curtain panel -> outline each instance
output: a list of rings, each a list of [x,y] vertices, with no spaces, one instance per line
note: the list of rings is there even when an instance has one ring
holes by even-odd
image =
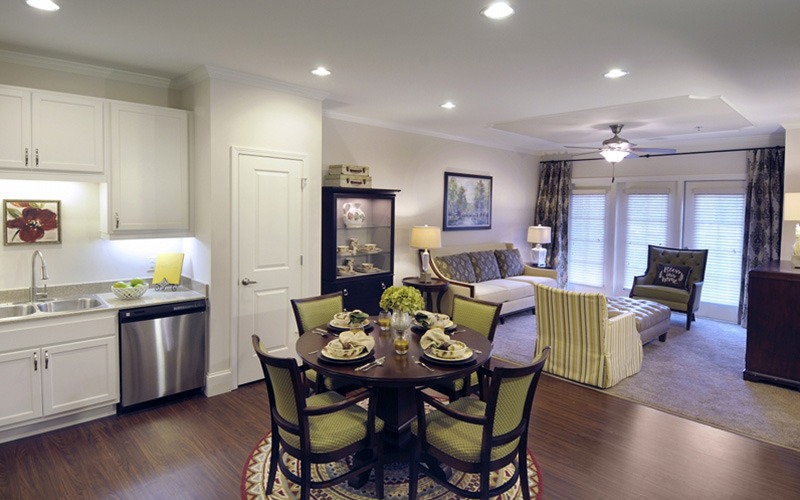
[[[784,148],[764,148],[747,151],[747,180],[744,231],[744,246],[742,256],[742,274],[738,317],[740,325],[747,326],[747,301],[748,274],[751,269],[780,258],[782,223],[782,212],[784,185]]]
[[[547,258],[548,265],[557,271],[559,287],[565,288],[568,280],[567,274],[569,201],[571,190],[571,180],[572,162],[568,160],[556,160],[540,162],[540,176],[534,223],[551,227],[551,248]]]

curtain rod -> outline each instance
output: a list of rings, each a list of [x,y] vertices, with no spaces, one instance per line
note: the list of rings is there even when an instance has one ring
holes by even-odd
[[[785,148],[785,146],[771,146],[773,147],[757,148],[759,147],[751,148],[727,149],[702,151],[653,154],[645,154],[637,155],[638,158],[649,158],[654,157],[689,155],[719,153],[746,151],[761,149],[774,149],[776,150]],[[575,162],[586,161],[599,161],[597,160],[607,161],[602,157],[600,158],[570,159],[568,160],[542,160],[538,163],[544,163],[548,161],[571,161]]]

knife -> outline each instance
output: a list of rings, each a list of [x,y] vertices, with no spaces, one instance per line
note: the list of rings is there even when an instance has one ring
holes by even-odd
[[[365,371],[381,363],[385,358],[386,357],[382,357],[374,360],[362,366],[358,367],[353,370],[357,371]]]

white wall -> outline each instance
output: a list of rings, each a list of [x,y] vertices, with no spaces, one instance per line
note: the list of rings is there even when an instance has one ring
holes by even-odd
[[[784,189],[786,193],[795,193],[800,192],[800,123],[786,125],[785,178],[785,182]],[[782,234],[780,260],[791,260],[793,253],[792,248],[795,241],[795,222],[784,222]]]
[[[444,172],[490,175],[493,179],[492,228],[488,230],[460,231],[449,231],[441,233],[443,246],[495,241],[513,242],[522,249],[529,247],[525,240],[527,227],[533,223],[534,209],[538,186],[538,157],[417,134],[393,130],[326,117],[323,122],[322,170],[333,164],[352,164],[369,166],[373,188],[401,189],[396,201],[395,281],[398,285],[403,277],[419,274],[417,251],[408,247],[411,226],[424,224],[442,226],[444,186]]]

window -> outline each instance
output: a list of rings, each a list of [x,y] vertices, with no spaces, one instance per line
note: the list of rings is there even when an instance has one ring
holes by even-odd
[[[570,200],[569,225],[569,237],[568,274],[570,283],[581,285],[600,287],[604,286],[604,274],[607,267],[607,261],[605,256],[606,214],[607,196],[605,192],[593,191],[574,191]]]
[[[623,287],[627,288],[632,285],[634,277],[645,273],[647,266],[648,245],[666,246],[669,242],[670,216],[670,191],[650,192],[639,192],[632,190],[626,190],[624,200],[624,218],[622,222],[625,237],[624,242]]]

